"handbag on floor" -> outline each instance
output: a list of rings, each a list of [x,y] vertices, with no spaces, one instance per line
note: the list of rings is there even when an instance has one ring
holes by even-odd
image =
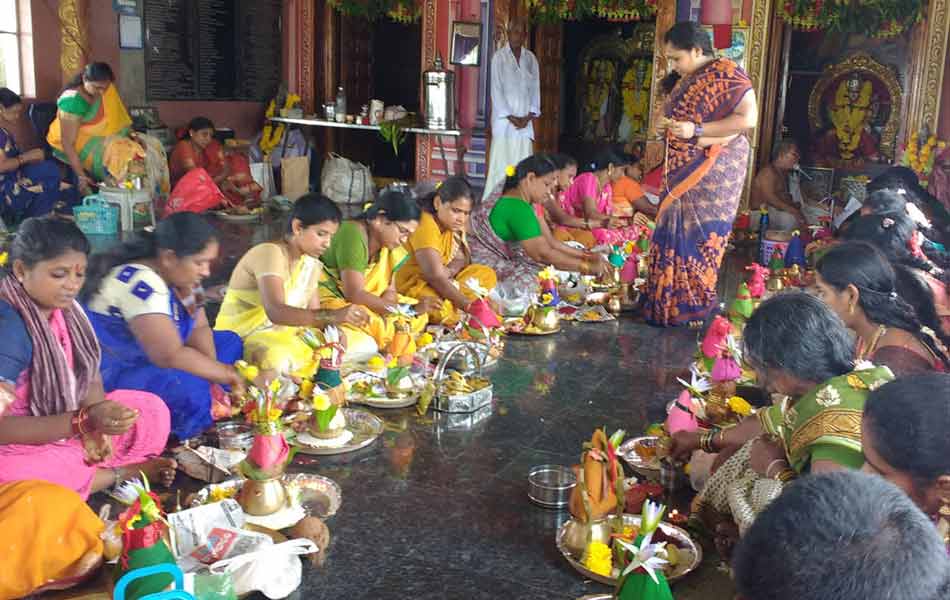
[[[324,162],[321,183],[321,193],[339,204],[353,204],[362,205],[366,202],[372,201],[375,193],[375,187],[369,167],[343,157],[334,153],[330,153]]]

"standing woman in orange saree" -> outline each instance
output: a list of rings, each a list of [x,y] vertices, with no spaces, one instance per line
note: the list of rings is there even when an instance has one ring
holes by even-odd
[[[749,76],[730,59],[715,58],[708,33],[695,22],[679,22],[666,33],[664,52],[674,71],[671,76],[675,82],[665,104],[660,127],[665,130],[667,143],[664,180],[656,228],[653,234],[649,274],[644,303],[644,315],[648,323],[661,326],[694,325],[702,322],[717,303],[716,290],[719,270],[740,199],[748,168],[749,142],[743,133],[757,125],[757,105]]]

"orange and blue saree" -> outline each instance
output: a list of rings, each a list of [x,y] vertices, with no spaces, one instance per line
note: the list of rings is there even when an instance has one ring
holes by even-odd
[[[748,166],[749,144],[745,135],[738,135],[726,144],[701,148],[694,141],[675,138],[668,131],[664,179],[660,206],[652,241],[649,275],[644,301],[644,315],[648,323],[661,326],[676,326],[704,320],[716,305],[718,273],[741,196]],[[717,59],[679,81],[669,96],[664,108],[664,115],[672,120],[706,123],[720,120],[730,115],[752,87],[747,74],[729,59]]]

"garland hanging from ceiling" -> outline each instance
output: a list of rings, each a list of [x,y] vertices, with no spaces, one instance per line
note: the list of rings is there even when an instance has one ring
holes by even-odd
[[[589,18],[596,18],[614,22],[631,22],[652,19],[656,13],[656,0],[524,0],[525,5],[529,9],[534,20],[540,22],[574,21]]]
[[[425,0],[328,0],[329,4],[336,10],[342,14],[349,17],[363,18],[374,21],[384,17],[397,22],[406,23],[415,23],[421,18],[423,5]]]
[[[899,36],[923,19],[926,9],[926,0],[786,0],[777,6],[780,16],[795,29],[806,31],[828,31],[862,35],[879,38],[886,38]]]

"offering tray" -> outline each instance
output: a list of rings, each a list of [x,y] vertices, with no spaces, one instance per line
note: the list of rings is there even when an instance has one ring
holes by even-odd
[[[477,376],[482,379],[482,372],[481,357],[477,348],[478,344],[465,343],[456,346],[449,351],[438,365],[433,376],[436,391],[433,401],[433,409],[440,412],[451,413],[472,413],[492,403],[493,387],[489,381],[486,386],[475,389],[467,384],[464,391],[458,390],[450,381],[452,377],[446,378],[446,366],[451,363],[453,356],[466,351],[476,365]],[[467,382],[463,374],[455,383],[459,381]]]
[[[555,334],[561,331],[560,324],[554,330],[541,330],[532,325],[526,324],[523,318],[517,318],[515,319],[506,319],[504,323],[504,330],[507,335],[530,336],[545,336]]]
[[[562,320],[580,323],[595,323],[615,321],[616,317],[607,312],[603,305],[583,305],[578,307],[574,307],[569,305],[564,305],[558,309],[559,315]]]
[[[336,455],[355,451],[370,445],[383,433],[383,421],[378,417],[366,411],[348,408],[342,408],[347,422],[346,429],[353,434],[352,438],[346,443],[338,447],[315,447],[303,444],[296,437],[292,443],[300,453],[315,455]]]
[[[559,550],[572,567],[585,577],[610,586],[617,586],[617,576],[605,577],[588,570],[580,560],[590,540],[609,543],[610,529],[609,520],[617,517],[609,517],[589,525],[570,519],[561,526],[556,535],[556,543]],[[675,540],[679,554],[679,560],[677,564],[665,570],[667,580],[672,583],[696,569],[702,563],[702,549],[685,530],[664,521],[659,524],[659,529],[670,538]],[[624,526],[639,527],[641,520],[641,515],[622,514]]]
[[[256,221],[260,219],[263,211],[259,208],[254,208],[250,212],[240,213],[230,212],[226,210],[218,210],[212,211],[212,214],[224,221],[235,223],[247,223]]]
[[[337,483],[330,479],[316,474],[304,473],[286,474],[282,477],[285,487],[296,487],[300,495],[299,504],[307,514],[321,518],[327,518],[336,514],[342,502],[342,493]],[[225,497],[235,497],[245,481],[242,479],[231,479],[218,484],[207,485],[199,490],[195,495],[190,507],[197,507],[212,502],[218,501]]]
[[[403,408],[414,406],[418,401],[424,381],[420,382],[416,376],[412,376],[416,386],[408,396],[393,398],[389,397],[383,383],[383,376],[367,372],[353,372],[345,378],[349,387],[346,397],[347,402],[353,404],[360,404],[374,408],[391,409]],[[371,385],[369,393],[361,392],[355,388],[355,384]]]
[[[655,451],[658,439],[656,436],[642,436],[629,439],[623,442],[617,450],[617,455],[635,470],[642,473],[657,472],[660,470],[660,460],[654,453],[653,457],[643,457],[635,450],[639,446],[653,447]]]
[[[464,344],[474,344],[477,348],[478,354],[481,360],[481,368],[486,369],[494,366],[498,363],[498,358],[491,355],[489,347],[481,342],[469,342],[457,340],[443,340],[434,344],[434,348],[438,353],[433,362],[435,363],[446,362],[446,358],[454,348]],[[447,368],[456,370],[465,375],[477,372],[478,366],[474,360],[468,353],[464,355],[454,355],[447,363]]]

